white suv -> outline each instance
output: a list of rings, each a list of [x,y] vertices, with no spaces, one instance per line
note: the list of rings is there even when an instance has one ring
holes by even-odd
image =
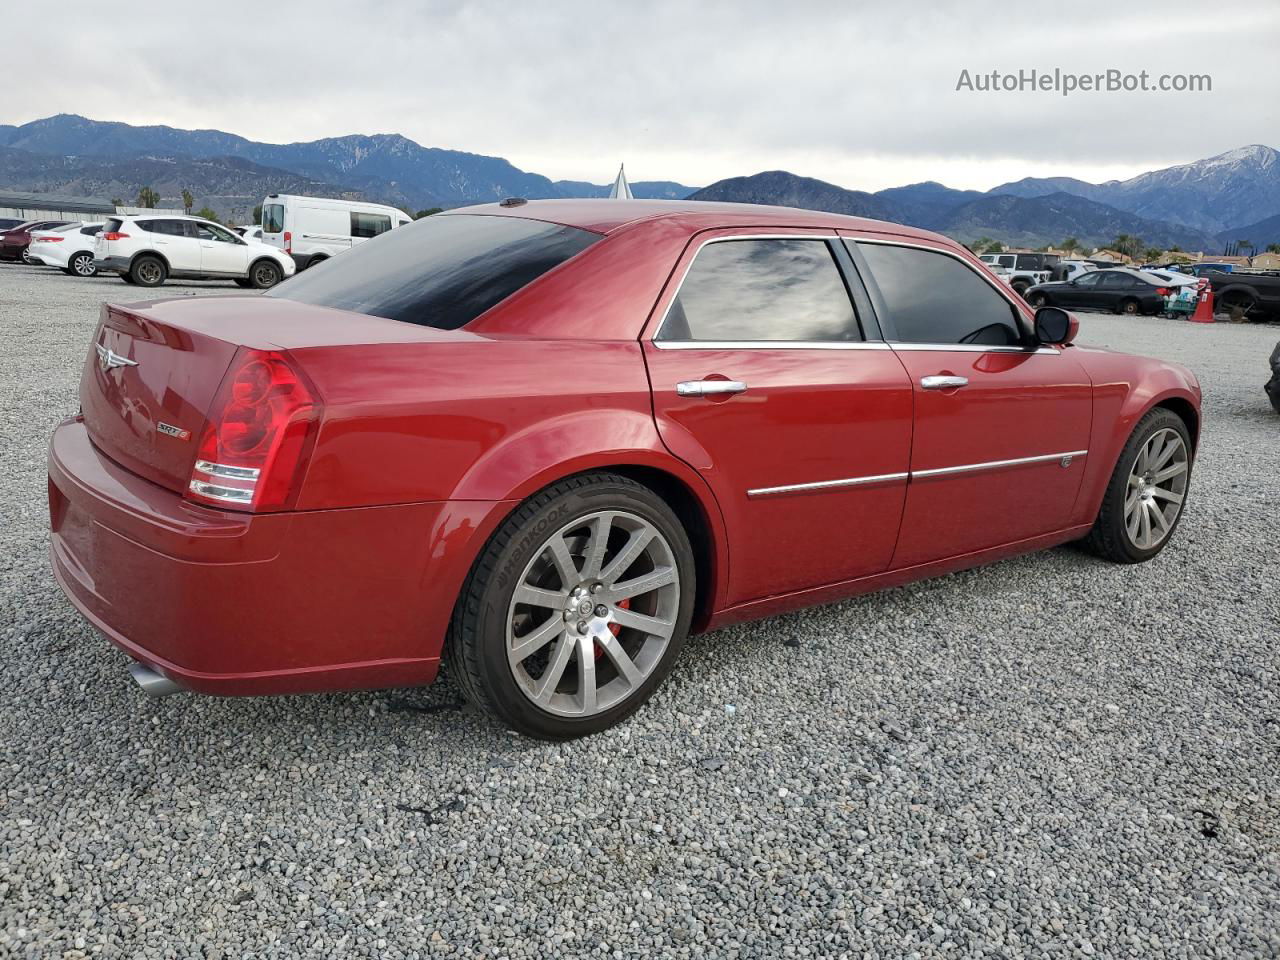
[[[211,280],[230,279],[245,287],[267,288],[294,274],[296,265],[288,254],[260,242],[245,240],[223,226],[198,217],[138,214],[108,218],[93,247],[98,270],[115,272],[128,283],[146,287],[160,286],[167,278]]]
[[[45,231],[33,231],[27,253],[29,257],[50,266],[56,267],[73,276],[92,277],[97,271],[94,258],[95,238],[104,225],[100,222],[88,223],[78,222]]]

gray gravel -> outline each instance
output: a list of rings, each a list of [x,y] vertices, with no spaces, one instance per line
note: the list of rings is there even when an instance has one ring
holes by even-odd
[[[46,558],[45,441],[56,420],[76,408],[75,385],[100,298],[130,295],[117,280],[80,281],[25,266],[0,265],[0,477],[6,546],[0,561],[0,957],[610,957],[1275,956],[1280,950],[1280,484],[1280,424],[1260,388],[1280,329],[1087,315],[1082,340],[1177,359],[1197,369],[1206,389],[1207,425],[1189,510],[1174,546],[1144,568],[1111,567],[1069,547],[696,639],[654,701],[628,724],[589,741],[555,747],[521,740],[460,706],[448,680],[430,689],[260,700],[145,699],[126,677],[126,660],[79,619],[55,588]]]

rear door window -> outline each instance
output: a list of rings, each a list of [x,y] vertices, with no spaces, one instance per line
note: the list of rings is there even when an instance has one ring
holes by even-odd
[[[389,215],[352,211],[350,215],[350,237],[355,238],[372,238],[392,229],[392,221]]]
[[[827,242],[821,238],[723,240],[708,243],[700,249],[684,278],[655,340],[662,341],[762,342],[777,341],[859,341],[862,337],[851,299]]]
[[[601,239],[599,234],[567,226],[506,216],[436,215],[395,230],[376,244],[360,244],[327,262],[322,270],[307,270],[271,289],[266,295],[444,329],[457,329]]]
[[[949,254],[920,248],[878,243],[860,242],[856,246],[866,260],[884,301],[895,338],[901,342],[939,344],[1016,345],[1024,342],[1013,306],[971,267]]]
[[[277,233],[284,231],[284,205],[276,203],[264,205],[262,213],[262,228],[264,232]]]

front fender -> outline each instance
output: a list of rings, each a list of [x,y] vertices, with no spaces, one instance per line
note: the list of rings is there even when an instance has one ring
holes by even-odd
[[[1074,348],[1080,350],[1079,357],[1093,380],[1094,402],[1088,460],[1073,518],[1074,522],[1090,524],[1097,516],[1104,494],[1120,455],[1141,418],[1156,406],[1170,406],[1181,414],[1191,412],[1194,421],[1189,425],[1194,447],[1198,442],[1200,422],[1201,390],[1197,380],[1190,370],[1177,364],[1090,348]]]

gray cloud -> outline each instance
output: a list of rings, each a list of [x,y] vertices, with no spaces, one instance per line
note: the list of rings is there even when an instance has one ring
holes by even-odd
[[[300,3],[226,0],[210,5],[115,2],[109,18],[87,17],[65,4],[20,19],[7,15],[9,76],[46,68],[52,57],[62,82],[10,85],[0,94],[0,121],[18,123],[57,112],[78,112],[97,118],[224,129],[257,139],[285,141],[359,132],[400,132],[426,145],[497,154],[548,176],[605,180],[624,158],[637,179],[671,178],[696,183],[778,167],[865,190],[930,177],[959,186],[989,186],[1011,175],[1062,173],[1098,178],[1194,159],[1244,144],[1275,139],[1280,7],[1233,7],[1230,17],[1205,17],[1202,2],[1160,4],[1160,12],[1033,5],[936,4],[821,2],[502,3],[491,0],[363,3],[310,0]],[[1207,94],[1136,94],[967,93],[954,90],[961,71],[1034,69],[1091,73],[1106,70],[1209,73],[1214,90]]]

